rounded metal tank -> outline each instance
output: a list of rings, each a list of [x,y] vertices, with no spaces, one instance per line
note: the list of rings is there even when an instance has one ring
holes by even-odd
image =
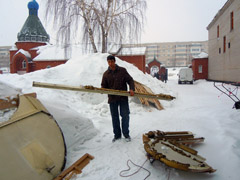
[[[54,119],[44,106],[35,98],[28,96],[20,96],[18,109],[10,119],[10,120],[0,123],[0,169],[1,179],[10,180],[17,180],[21,179],[28,180],[51,180],[59,174],[64,169],[66,158],[66,148],[64,138],[60,128]]]

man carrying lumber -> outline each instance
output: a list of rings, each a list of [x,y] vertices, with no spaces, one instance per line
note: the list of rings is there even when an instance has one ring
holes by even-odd
[[[128,97],[126,96],[108,95],[108,101],[112,118],[112,122],[114,135],[112,142],[114,142],[117,140],[121,139],[121,133],[126,138],[124,139],[128,142],[132,140],[131,139],[129,133],[129,115],[130,113],[128,101]],[[114,56],[110,55],[107,58],[108,65],[109,65],[108,69],[104,72],[102,79],[101,87],[110,89],[127,91],[127,83],[129,86],[130,90],[129,92],[131,96],[134,96],[135,87],[134,86],[134,81],[125,68],[119,66],[114,62],[116,61]],[[122,118],[121,123],[121,127],[120,125],[119,110],[119,106],[120,108],[120,115]],[[121,129],[122,126],[122,131]]]

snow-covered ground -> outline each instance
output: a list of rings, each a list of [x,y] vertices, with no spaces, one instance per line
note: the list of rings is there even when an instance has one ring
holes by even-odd
[[[148,107],[141,105],[137,98],[129,98],[131,114],[130,119],[130,134],[132,138],[132,142],[125,142],[123,139],[114,143],[111,142],[113,136],[112,129],[111,118],[107,101],[107,95],[58,90],[32,87],[32,81],[78,86],[83,85],[92,85],[100,88],[102,74],[107,68],[107,63],[106,58],[108,54],[91,54],[83,56],[75,56],[65,64],[57,67],[43,70],[23,75],[11,74],[6,74],[0,75],[0,99],[8,96],[12,96],[18,93],[25,93],[36,92],[38,98],[50,112],[54,117],[62,129],[66,141],[67,149],[67,161],[66,168],[87,152],[95,157],[83,170],[82,174],[75,176],[73,180],[119,180],[123,179],[140,180],[145,178],[148,174],[145,170],[141,170],[136,174],[130,177],[123,178],[118,174],[123,170],[128,169],[127,162],[130,158],[136,164],[141,165],[145,162],[144,167],[152,173],[148,179],[154,180],[158,179],[183,180],[200,180],[204,179],[219,180],[238,180],[238,170],[240,166],[240,110],[232,109],[233,101],[228,97],[222,94],[214,87],[212,82],[208,82],[204,80],[195,81],[193,85],[187,84],[177,85],[177,75],[178,69],[169,69],[169,79],[166,84],[150,76],[144,74],[132,65],[117,59],[117,64],[126,68],[133,78],[151,88],[154,93],[160,93],[169,94],[177,98],[172,101],[160,101],[165,109],[160,111],[152,107]],[[212,174],[197,174],[178,170],[168,167],[161,163],[156,161],[152,165],[146,160],[145,151],[143,147],[142,138],[142,134],[152,130],[173,131],[191,131],[199,137],[205,137],[205,142],[192,147],[202,156],[206,158],[208,164],[218,171]],[[137,168],[130,163],[131,169],[130,174],[134,172]],[[3,121],[2,116],[6,118],[7,114],[2,114],[1,120]]]

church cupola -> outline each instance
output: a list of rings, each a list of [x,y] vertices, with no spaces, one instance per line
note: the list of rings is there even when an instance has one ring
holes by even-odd
[[[39,4],[35,1],[37,0],[33,0],[28,3],[29,15],[17,37],[19,43],[20,42],[49,42],[49,36],[43,26],[38,16],[38,14]]]
[[[29,15],[38,15],[39,4],[34,0],[28,3]]]

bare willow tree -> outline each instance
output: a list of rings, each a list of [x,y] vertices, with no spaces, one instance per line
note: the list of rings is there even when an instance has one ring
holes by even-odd
[[[107,52],[107,47],[109,42],[113,42],[121,44],[123,40],[129,40],[129,42],[136,41],[140,38],[144,23],[146,6],[146,0],[47,0],[46,7],[46,17],[53,17],[55,26],[59,27],[57,37],[62,43],[68,44],[75,38],[81,26],[82,31],[83,43],[86,48],[90,45],[94,52],[98,52],[100,48],[103,53]]]

